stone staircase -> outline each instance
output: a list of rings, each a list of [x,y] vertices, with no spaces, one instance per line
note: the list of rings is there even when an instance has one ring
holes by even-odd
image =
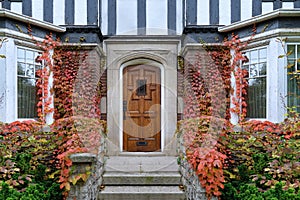
[[[98,200],[170,200],[185,200],[185,195],[179,186],[181,185],[177,162],[177,158],[173,156],[150,156],[146,154],[142,156],[110,156],[105,163],[105,171],[103,177],[103,184],[104,186],[98,195]]]

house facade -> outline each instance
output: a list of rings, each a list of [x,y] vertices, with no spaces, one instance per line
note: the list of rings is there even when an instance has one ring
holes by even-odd
[[[247,80],[249,84],[247,100],[248,119],[268,120],[276,123],[284,121],[287,107],[293,107],[299,111],[300,101],[299,97],[300,92],[295,79],[290,79],[291,74],[299,74],[300,42],[300,0],[137,0],[0,0],[0,37],[8,40],[1,45],[0,54],[6,55],[6,59],[0,59],[0,121],[5,122],[36,118],[37,114],[36,108],[35,71],[42,66],[34,60],[40,51],[26,31],[29,23],[32,29],[32,35],[41,42],[45,35],[51,33],[69,45],[79,45],[90,51],[96,51],[97,63],[106,87],[100,105],[102,119],[107,120],[108,134],[108,155],[129,154],[139,152],[152,152],[174,155],[176,142],[174,137],[177,121],[182,118],[184,104],[182,86],[184,81],[179,72],[183,66],[177,61],[183,58],[184,63],[195,64],[197,54],[202,54],[204,64],[210,61],[207,57],[202,45],[221,45],[223,39],[235,33],[244,41],[251,39],[253,26],[256,25],[256,34],[243,50],[249,61],[238,66],[248,70]],[[231,119],[232,123],[237,123],[238,115],[232,114]],[[47,122],[52,123],[52,116],[48,115]],[[293,62],[289,68],[284,67]]]

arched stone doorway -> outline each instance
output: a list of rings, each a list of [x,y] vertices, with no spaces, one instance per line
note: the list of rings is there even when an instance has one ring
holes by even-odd
[[[106,111],[107,115],[107,125],[108,131],[106,140],[107,142],[107,155],[176,155],[176,140],[174,136],[177,123],[177,58],[180,41],[176,38],[163,38],[159,40],[154,40],[151,38],[128,38],[125,36],[105,40],[105,52],[107,57],[107,61],[106,65],[107,69],[107,107]],[[133,74],[131,78],[131,90],[128,95],[123,96],[124,91],[128,86],[123,86],[126,78],[123,73],[130,68]],[[129,101],[132,101],[135,106],[144,110],[138,110],[131,107],[128,111]],[[160,96],[154,98],[153,103],[149,95],[150,90],[154,94],[160,94]],[[146,69],[149,79],[143,76]],[[147,128],[153,130],[149,133],[145,132]],[[129,136],[124,137],[124,129],[128,134]],[[126,124],[127,119],[132,125]],[[155,119],[154,115],[161,116]],[[124,104],[126,108],[127,103],[127,108],[124,112]],[[144,98],[150,98],[146,102]],[[150,85],[153,80],[154,84]],[[136,131],[140,129],[143,131]]]

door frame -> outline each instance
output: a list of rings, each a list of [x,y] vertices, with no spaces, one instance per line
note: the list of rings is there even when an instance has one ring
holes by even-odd
[[[120,147],[120,152],[124,152],[123,145],[123,71],[126,67],[136,65],[147,65],[153,67],[159,68],[160,70],[160,76],[161,84],[160,82],[161,88],[160,92],[161,102],[161,124],[160,122],[161,130],[161,148],[160,152],[163,152],[164,148],[165,136],[165,126],[164,128],[165,122],[165,116],[164,112],[165,108],[165,100],[164,96],[165,92],[165,84],[164,73],[165,75],[164,67],[162,64],[156,61],[150,59],[142,58],[138,58],[126,62],[122,64],[121,64],[119,72],[120,81],[119,84],[119,91],[120,95],[119,104],[119,114],[120,112],[119,123],[120,126],[119,131],[119,138],[120,144],[119,149]],[[133,153],[142,153],[140,152],[130,152]],[[150,152],[153,153],[155,152]]]

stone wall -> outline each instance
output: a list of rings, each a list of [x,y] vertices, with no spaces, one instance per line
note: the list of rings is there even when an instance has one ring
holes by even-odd
[[[195,172],[191,167],[187,160],[185,148],[183,144],[183,139],[179,134],[178,137],[178,150],[179,160],[180,172],[182,176],[181,181],[184,187],[184,188],[186,195],[186,199],[189,200],[207,200],[207,199],[205,195],[205,189],[201,187],[198,177],[195,173]],[[216,198],[212,198],[212,200],[216,200]]]
[[[99,189],[103,182],[104,164],[104,156],[106,153],[105,138],[103,135],[101,138],[101,142],[98,154],[87,153],[83,153],[73,154],[70,157],[73,163],[72,170],[71,178],[81,174],[88,174],[88,178],[85,182],[82,180],[77,181],[75,185],[71,184],[71,188],[67,200],[74,200],[72,199],[81,200],[96,200]]]

